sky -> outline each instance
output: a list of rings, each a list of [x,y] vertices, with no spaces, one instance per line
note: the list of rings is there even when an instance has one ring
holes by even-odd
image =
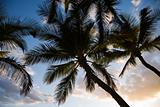
[[[128,67],[124,77],[120,78],[118,76],[127,58],[123,59],[120,59],[114,62],[108,67],[108,71],[115,75],[116,81],[118,88],[118,92],[127,102],[131,107],[160,107],[160,80],[157,76],[147,69],[137,60],[138,63],[136,67],[130,66]],[[0,75],[0,107],[54,107],[58,107],[58,106],[53,97],[54,93],[54,89],[56,85],[56,83],[49,85],[43,84],[43,77],[47,68],[47,64],[36,64],[38,65],[28,66],[27,71],[32,75],[33,81],[34,86],[30,94],[25,97],[19,95],[19,87],[15,83],[4,77]],[[66,101],[63,105],[60,105],[60,107],[95,107],[118,107],[118,104],[106,93],[97,86],[96,89],[93,93],[89,93],[85,91],[84,86],[84,82],[82,76],[85,74],[81,73],[81,76],[77,79],[77,84],[73,93]],[[34,20],[42,22],[40,18],[37,13],[38,5],[44,0],[5,0],[5,6],[7,10],[9,16],[13,16],[25,18],[26,17],[34,19]],[[146,6],[154,5],[152,4],[158,5],[158,0],[121,0],[121,3],[117,7],[117,11],[122,12],[127,12],[133,15],[137,15],[138,11]],[[160,69],[160,61],[159,63],[160,57],[158,56],[160,52],[155,52],[151,53],[144,53],[143,55],[149,63]],[[32,49],[33,47],[38,45],[41,42],[31,37],[27,37],[26,39],[29,49]],[[19,57],[17,58],[21,58],[24,56],[21,51],[17,50],[12,52],[12,55]]]

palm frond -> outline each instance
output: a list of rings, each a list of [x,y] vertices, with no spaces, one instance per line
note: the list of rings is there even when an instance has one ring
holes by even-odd
[[[16,34],[23,36],[25,36],[32,35],[34,38],[36,36],[37,32],[41,30],[41,23],[40,23],[33,19],[23,18],[25,19],[20,20],[19,24],[20,23],[18,30],[20,31]]]
[[[0,22],[1,29],[7,29],[9,33],[11,33],[15,31],[22,34],[23,35],[24,34],[28,34],[27,31],[27,30],[31,30],[33,27],[37,27],[38,26],[39,28],[39,23],[32,19],[28,19],[26,18],[22,19],[18,17],[6,17],[5,19]]]
[[[120,17],[121,22],[120,29],[116,27],[117,28],[111,31],[111,35],[109,37],[109,41],[112,45],[112,43],[115,44],[113,43],[117,44],[118,42],[118,45],[122,45],[124,46],[123,42],[124,43],[129,42],[129,43],[136,44],[138,40],[136,39],[138,39],[137,35],[139,34],[139,27],[138,22],[136,18],[128,14],[121,14]],[[128,46],[127,44],[126,46]]]
[[[26,43],[22,37],[18,35],[1,35],[0,41],[0,45],[1,49],[8,49],[6,50],[14,49],[18,47],[22,49],[23,51],[27,49],[27,47]]]
[[[93,28],[95,23],[91,20],[89,20],[85,22],[83,26],[84,27],[84,31],[83,29],[85,35],[90,35],[90,32],[92,28]]]
[[[71,3],[75,0],[65,0],[64,2],[65,8],[65,12],[67,12],[69,8],[70,3]]]
[[[121,30],[123,31],[123,30],[127,31],[127,29],[129,29],[133,28],[133,27],[138,25],[138,21],[137,20],[134,16],[124,13],[120,14],[119,17],[122,23],[121,27],[122,26]],[[125,29],[124,30],[124,28],[125,28]]]
[[[92,79],[92,77],[89,77],[91,76],[86,73],[85,78],[85,82],[86,90],[91,92],[94,91],[95,87],[95,83]]]
[[[38,12],[38,16],[39,15],[46,18],[49,16],[49,12],[50,8],[49,8],[51,1],[52,0],[47,0],[43,1],[43,2],[40,6],[39,4],[39,8],[37,12]]]
[[[65,18],[65,12],[62,7],[61,5],[62,5],[61,1],[57,0],[46,0],[41,4],[43,5],[39,6],[38,14],[44,18],[46,18],[47,22],[47,23],[51,23],[55,21],[56,20],[60,21],[58,22],[63,22]]]
[[[78,70],[74,69],[72,72],[62,79],[58,85],[57,86],[55,92],[55,98],[57,102],[58,100],[58,104],[61,104],[65,102],[68,95],[72,93],[75,83],[77,72],[76,71]]]
[[[104,0],[104,6],[107,6],[107,10],[105,11],[108,11],[112,13],[115,17],[117,17],[117,13],[115,7],[117,5],[120,3],[120,0]]]
[[[50,25],[47,24],[40,28],[40,31],[38,31],[35,37],[41,40],[46,40],[44,41],[52,42],[59,41],[61,39],[60,34],[61,33],[60,30],[60,26],[61,25],[57,24]]]
[[[77,66],[77,63],[73,61],[70,62],[58,65],[52,65],[49,67],[47,71],[49,71],[45,74],[44,81],[45,83],[50,84],[55,80],[61,77],[63,77],[67,75],[73,71]]]
[[[0,22],[0,28],[1,32],[0,45],[2,49],[7,48],[5,49],[10,49],[14,48],[19,47],[23,50],[27,49],[26,48],[26,44],[25,42],[19,34],[16,34],[22,29],[23,29],[20,25],[19,23],[21,22],[19,21],[14,18],[8,18]]]
[[[20,86],[21,90],[21,94],[27,95],[30,91],[32,87],[32,80],[30,76],[26,70],[25,71],[25,66],[20,64],[17,62],[16,61],[14,58],[0,58],[0,66],[1,70],[0,68],[1,71],[0,75],[4,74],[2,72],[8,72],[8,75],[7,76],[11,78],[13,81],[18,82],[16,83]],[[12,75],[9,75],[10,74]]]
[[[116,4],[117,6],[120,2],[120,0],[100,0],[96,1],[91,1],[94,2],[96,4],[100,3],[100,4],[103,8],[105,13],[111,13],[115,16],[113,17],[117,17],[118,16],[116,10],[115,6],[116,8]]]
[[[91,48],[87,55],[89,56],[87,57],[89,57],[95,61],[101,63],[107,63],[112,61],[118,58],[124,57],[128,55],[130,53],[127,51],[122,50],[124,49],[119,50],[121,49],[114,49],[116,48],[112,49],[108,49],[108,46],[111,46],[109,41],[108,39],[106,40],[102,43],[100,44],[96,44],[93,46]],[[115,42],[114,39],[113,42]],[[118,46],[120,46],[119,44]]]
[[[92,54],[88,57],[90,58],[97,63],[102,64],[107,64],[111,62],[120,58],[122,58],[127,57],[130,53],[131,52],[121,50],[113,49],[112,50],[108,50],[105,52],[98,52],[94,54]]]
[[[134,47],[135,49],[137,45],[137,37],[139,30],[138,31],[139,27],[134,25],[133,26],[129,24],[131,23],[127,21],[128,22],[123,22],[127,24],[122,25],[122,29],[119,31],[113,31],[113,32],[108,38],[109,43],[111,46],[112,44],[114,48],[119,48],[131,51]]]
[[[87,15],[91,6],[94,1],[90,0],[83,0],[80,2],[80,6],[85,16],[86,15]]]
[[[39,6],[38,14],[43,17],[47,19],[47,22],[51,23],[49,22],[53,21],[54,16],[55,18],[56,12],[56,3],[55,5],[56,0],[46,0],[42,3],[43,4]]]
[[[101,75],[105,80],[108,86],[109,85],[112,89],[116,89],[116,86],[113,80],[113,76],[112,78],[111,74],[108,73],[105,67],[106,66],[100,65],[102,64],[98,64],[94,62],[93,61],[92,65],[97,71],[97,72],[101,74]]]
[[[160,47],[156,46],[154,46],[154,47],[160,51]]]
[[[59,61],[58,62],[71,60],[74,57],[71,54],[65,51],[64,51],[53,45],[48,43],[44,44],[42,44],[38,47],[28,52],[25,57],[26,62],[24,63],[29,64],[35,64],[40,62],[44,63],[49,62],[55,62]]]
[[[148,40],[146,39],[144,43],[140,46],[140,50],[143,51],[150,51],[154,49],[155,48],[159,50],[160,50],[160,36],[157,37],[152,40],[149,38]]]
[[[116,59],[125,57],[129,55],[129,52],[127,51],[120,50],[116,49],[112,49],[112,50],[105,52],[105,57],[107,57],[109,61],[111,61],[116,60]]]
[[[130,57],[125,64],[119,76],[122,77],[126,69],[129,64],[136,65],[135,58],[131,55]]]
[[[149,8],[145,8],[141,10],[140,15],[140,30],[139,39],[138,43],[142,44],[148,36],[151,36],[154,32],[156,28],[156,24],[157,22],[160,18],[160,10],[158,10],[154,11]]]
[[[75,2],[71,2],[70,4],[70,8],[68,9],[67,16],[65,22],[67,24],[73,25],[71,24],[70,24],[72,20],[76,20],[75,19],[79,21],[80,21],[82,21],[78,19],[84,19],[85,16],[84,13],[81,8],[79,4]],[[81,22],[79,22],[79,23],[80,23]]]
[[[22,49],[23,51],[27,49],[27,47],[26,43],[23,38],[24,35],[29,35],[30,33],[31,32],[36,28],[38,23],[34,21],[29,19],[25,19],[21,20],[18,18],[12,17],[10,18],[6,18],[0,22],[0,27],[1,35],[0,42],[0,46],[3,50],[4,48],[7,49],[13,49],[18,47]]]

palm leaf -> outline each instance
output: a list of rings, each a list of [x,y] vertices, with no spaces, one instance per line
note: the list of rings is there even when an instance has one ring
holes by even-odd
[[[27,95],[31,89],[32,87],[32,80],[30,76],[25,69],[25,66],[22,65],[16,62],[15,59],[11,58],[0,58],[0,67],[2,71],[1,72],[2,75],[2,72],[12,72],[11,75],[11,79],[16,82],[17,82],[18,85],[22,88],[21,90],[21,94]],[[9,74],[8,76],[10,76]]]
[[[117,49],[112,49],[112,50],[107,48],[108,43],[109,45],[108,39],[107,41],[101,44],[96,45],[92,48],[90,50],[92,51],[88,52],[88,57],[89,57],[95,61],[101,63],[108,63],[118,58],[124,57],[128,55],[129,53],[129,51],[125,51],[122,49],[123,50]]]
[[[44,18],[46,18],[47,22],[47,23],[51,23],[55,21],[56,20],[60,22],[63,22],[65,18],[65,13],[62,7],[60,6],[62,5],[61,1],[57,0],[47,0],[43,2],[41,6],[39,6],[38,14]]]
[[[24,35],[28,35],[35,30],[36,26],[37,28],[38,23],[35,22],[35,21],[27,19],[21,20],[17,18],[12,17],[10,18],[6,18],[0,22],[0,28],[1,34],[0,43],[0,47],[3,49],[14,49],[18,47],[22,49],[23,51],[27,49],[27,47],[26,43],[23,38]]]
[[[107,6],[107,10],[110,11],[116,18],[117,14],[116,11],[114,7],[121,2],[118,1],[120,0],[104,0],[105,3],[103,4]]]
[[[93,54],[97,54],[105,52],[107,49],[107,45],[109,45],[109,44],[108,40],[104,40],[103,43],[100,43],[96,40],[91,40],[90,45],[90,46],[87,53],[88,55],[89,56]],[[91,39],[92,39],[92,38],[91,37]]]
[[[85,78],[85,82],[86,90],[92,92],[95,88],[95,83],[92,79],[92,77],[89,77],[91,76],[86,73]]]
[[[55,17],[56,13],[56,0],[46,0],[42,3],[43,4],[39,6],[38,14],[43,17],[46,18],[47,18],[47,22],[49,23],[52,22],[54,17]]]
[[[38,14],[39,15],[46,18],[49,16],[49,12],[50,8],[49,8],[51,1],[52,0],[47,0],[43,1],[43,2],[39,7],[38,12],[37,10]]]
[[[0,45],[2,49],[8,49],[6,50],[13,49],[14,49],[18,47],[22,49],[23,51],[27,49],[27,47],[26,42],[20,37],[22,36],[14,35],[1,35],[0,41]]]
[[[73,58],[73,56],[69,53],[60,49],[57,49],[59,48],[55,46],[48,43],[44,44],[42,44],[38,47],[34,49],[27,53],[25,58],[26,62],[24,63],[29,64],[35,64],[41,62],[43,63],[48,62],[54,62],[58,61],[59,62],[63,61],[67,61]]]
[[[61,39],[60,34],[61,33],[60,30],[60,26],[61,25],[57,24],[50,25],[47,24],[40,28],[40,31],[38,31],[35,37],[41,40],[48,41],[48,42],[52,42],[59,41]]]
[[[78,70],[74,69],[73,70],[73,71],[61,80],[59,84],[58,84],[56,89],[55,92],[55,98],[57,102],[58,100],[58,104],[61,104],[65,102],[66,101],[66,97],[71,93],[72,93],[75,83],[77,72],[76,71]]]
[[[63,77],[67,75],[73,71],[73,69],[75,69],[77,65],[78,64],[73,61],[63,64],[57,65],[52,65],[48,68],[48,72],[45,74],[44,81],[45,83],[50,84],[55,80],[61,77]]]
[[[139,39],[138,43],[142,44],[148,36],[151,36],[154,32],[156,28],[156,24],[160,17],[160,10],[153,11],[149,8],[145,8],[141,10],[140,15],[140,30]]]
[[[82,21],[78,19],[83,19],[85,17],[83,12],[79,4],[75,2],[71,2],[70,4],[70,8],[68,9],[67,16],[65,22],[65,23],[69,25],[69,24],[72,25],[72,23],[70,23],[71,21],[77,19],[79,21]],[[81,22],[79,22],[79,23],[80,23]]]
[[[154,49],[152,48],[155,48],[159,50],[160,50],[160,36],[157,37],[152,40],[149,38],[148,40],[146,39],[144,43],[143,43],[141,47],[140,45],[140,50],[143,51],[149,51]]]
[[[85,16],[87,15],[91,6],[94,1],[90,0],[83,0],[80,2],[80,6]]]

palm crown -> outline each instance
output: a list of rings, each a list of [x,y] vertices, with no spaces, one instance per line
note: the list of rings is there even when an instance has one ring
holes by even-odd
[[[121,54],[121,56],[130,56],[125,65],[120,75],[120,76],[123,75],[124,72],[127,66],[127,65],[131,64],[135,65],[136,63],[135,58],[139,58],[139,59],[142,63],[145,66],[149,69],[151,70],[160,77],[160,71],[146,62],[143,58],[142,56],[142,52],[149,51],[149,52],[154,49],[156,49],[160,50],[160,36],[156,36],[155,30],[156,30],[157,23],[160,18],[160,11],[158,10],[156,10],[154,11],[149,8],[145,8],[141,10],[140,13],[139,21],[137,21],[137,19],[128,15],[121,15],[122,26],[121,30],[112,35],[110,40],[114,45],[114,47],[118,48],[122,49],[120,50],[125,54]]]
[[[47,43],[42,44],[38,47],[37,47],[26,54],[26,64],[33,64],[41,62],[43,63],[47,62],[50,63],[54,63],[48,67],[48,71],[45,76],[44,81],[48,84],[52,83],[55,79],[62,78],[55,91],[55,98],[58,102],[59,104],[64,103],[68,94],[72,92],[75,82],[78,70],[79,67],[83,68],[86,73],[85,77],[86,85],[86,89],[90,91],[94,90],[95,86],[95,82],[96,83],[106,91],[111,94],[114,99],[122,106],[129,107],[128,105],[114,90],[116,87],[111,75],[107,72],[104,64],[98,62],[95,57],[99,57],[96,55],[98,44],[98,38],[93,36],[91,32],[92,29],[94,25],[94,22],[86,18],[81,9],[79,3],[75,2],[70,3],[71,7],[70,8],[65,16],[67,16],[64,22],[56,16],[55,20],[51,23],[51,22],[44,27],[36,37],[49,42]],[[98,78],[98,77],[104,78],[105,82]],[[58,15],[58,13],[54,14]],[[59,63],[59,65],[56,64]]]

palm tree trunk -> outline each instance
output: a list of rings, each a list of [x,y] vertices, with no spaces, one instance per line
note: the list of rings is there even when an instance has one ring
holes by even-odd
[[[141,55],[138,55],[139,60],[141,61],[144,66],[151,70],[160,77],[160,71],[154,67],[147,63]]]
[[[114,90],[100,79],[95,75],[94,74],[92,71],[93,71],[91,67],[87,64],[85,60],[81,61],[81,65],[80,63],[81,67],[83,67],[85,69],[86,73],[89,77],[91,77],[92,80],[96,83],[104,90],[110,94],[116,101],[120,106],[121,107],[130,107],[122,98],[118,93],[117,94],[115,90]]]

